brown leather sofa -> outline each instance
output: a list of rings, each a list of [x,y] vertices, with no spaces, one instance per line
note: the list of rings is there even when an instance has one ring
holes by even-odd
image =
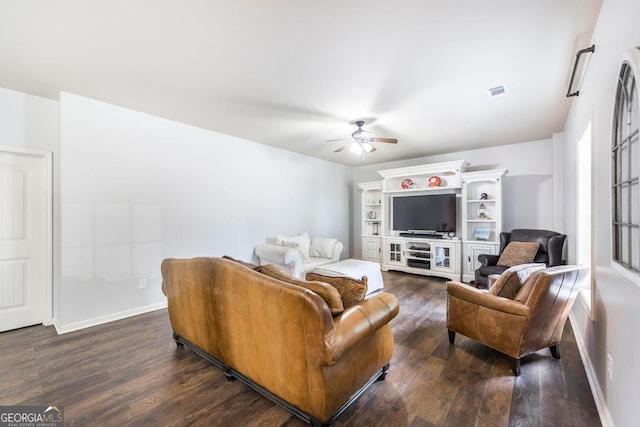
[[[219,258],[195,258],[191,259],[167,259],[162,262],[163,292],[168,296],[168,310],[176,344],[187,346],[224,370],[228,378],[241,380],[313,425],[328,425],[367,387],[386,375],[393,350],[393,336],[389,323],[399,312],[398,300],[389,293],[379,293],[346,309],[334,318],[323,298],[309,290],[271,278],[235,262]]]
[[[544,263],[549,267],[560,265],[562,264],[563,249],[566,235],[547,230],[527,229],[515,229],[510,232],[502,232],[500,235],[500,247],[498,255],[486,254],[482,254],[477,257],[481,265],[475,272],[475,281],[474,283],[476,287],[488,287],[488,276],[494,274],[500,274],[505,271],[508,267],[504,266],[498,266],[497,263],[503,251],[510,242],[538,242],[540,246],[533,261],[535,263]]]
[[[516,376],[520,375],[520,359],[543,348],[549,347],[554,358],[560,359],[559,345],[566,320],[575,300],[582,281],[588,269],[576,266],[559,266],[537,271],[527,278],[513,300],[495,295],[486,290],[481,290],[459,282],[447,282],[447,325],[450,343],[453,344],[457,332],[482,343],[511,357],[511,367]]]

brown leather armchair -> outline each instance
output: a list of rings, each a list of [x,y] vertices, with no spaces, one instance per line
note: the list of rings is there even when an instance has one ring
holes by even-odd
[[[475,286],[488,288],[488,276],[492,274],[501,274],[509,267],[496,265],[500,256],[508,244],[513,241],[522,242],[538,242],[540,246],[533,262],[536,263],[544,263],[549,267],[561,265],[563,263],[562,256],[564,243],[566,239],[566,235],[551,231],[546,230],[524,229],[515,229],[510,232],[502,232],[500,235],[500,246],[499,255],[484,254],[478,255],[478,260],[482,266],[475,271]]]
[[[549,347],[554,358],[560,359],[559,345],[566,320],[574,302],[582,281],[588,269],[584,267],[574,266],[557,266],[535,272],[525,281],[513,300],[495,295],[486,290],[481,290],[459,282],[447,282],[447,327],[449,334],[449,342],[453,344],[457,332],[482,343],[511,357],[511,367],[516,376],[520,376],[520,359],[543,348]]]

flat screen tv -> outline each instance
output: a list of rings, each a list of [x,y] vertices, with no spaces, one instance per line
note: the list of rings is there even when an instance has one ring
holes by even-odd
[[[399,196],[393,198],[392,205],[392,229],[396,231],[416,231],[439,232],[451,232],[456,230],[456,194],[435,194],[433,195]]]

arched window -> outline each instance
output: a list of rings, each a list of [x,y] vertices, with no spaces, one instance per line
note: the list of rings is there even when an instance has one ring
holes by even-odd
[[[621,68],[617,85],[613,119],[612,146],[612,222],[613,244],[613,260],[626,269],[636,274],[640,274],[640,112],[638,100],[640,92],[638,88],[638,80],[640,64],[640,48],[635,48],[627,54]]]

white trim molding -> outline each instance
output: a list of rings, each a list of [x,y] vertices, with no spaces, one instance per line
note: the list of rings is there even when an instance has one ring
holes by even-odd
[[[600,386],[596,374],[584,343],[584,339],[572,311],[569,316],[574,335],[585,370],[592,393],[603,427],[614,427],[614,423],[609,410],[607,403]]]
[[[62,325],[57,318],[54,318],[52,323],[55,327],[57,332],[59,335],[87,328],[138,315],[162,309],[167,308],[167,301],[163,302],[144,306],[116,313],[114,313],[66,325]]]

